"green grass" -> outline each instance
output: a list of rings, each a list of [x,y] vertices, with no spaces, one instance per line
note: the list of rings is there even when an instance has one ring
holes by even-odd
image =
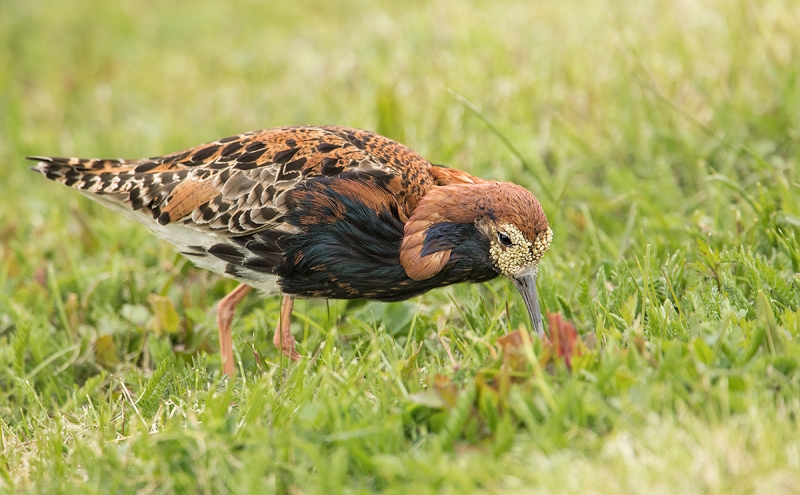
[[[294,2],[91,1],[5,0],[0,9],[0,492],[402,493],[523,492],[600,493],[791,493],[800,485],[800,166],[800,10],[792,0],[675,2],[574,1]],[[68,189],[27,171],[26,154],[141,157],[167,153],[233,133],[283,124],[345,124],[370,129],[403,141],[429,158],[489,178],[517,181],[539,196],[556,234],[539,276],[544,310],[563,313],[596,348],[585,348],[570,372],[536,340],[505,367],[497,339],[528,324],[522,301],[507,281],[437,290],[402,304],[298,301],[293,329],[308,360],[286,367],[270,342],[278,315],[278,298],[248,297],[234,326],[239,375],[229,382],[220,378],[213,306],[235,283],[195,269],[148,232]]]

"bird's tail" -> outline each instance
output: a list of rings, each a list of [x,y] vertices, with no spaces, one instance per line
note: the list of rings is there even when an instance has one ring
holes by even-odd
[[[141,182],[141,173],[158,165],[148,160],[98,159],[66,158],[35,156],[26,158],[38,162],[30,169],[44,175],[50,179],[81,191],[95,197],[102,196],[111,201],[125,201],[129,199],[129,193],[132,187]]]
[[[134,161],[129,161],[118,159],[91,159],[33,156],[25,158],[38,163],[30,169],[44,175],[50,179],[78,189],[92,190],[94,186],[101,186],[105,179],[109,178],[107,174],[111,173],[115,175],[124,174],[128,168],[132,172],[138,164]]]

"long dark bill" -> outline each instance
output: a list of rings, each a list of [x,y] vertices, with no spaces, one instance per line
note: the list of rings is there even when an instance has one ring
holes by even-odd
[[[538,272],[538,267],[527,270],[512,279],[515,286],[522,296],[526,305],[534,329],[540,337],[544,337],[544,331],[536,283]]]

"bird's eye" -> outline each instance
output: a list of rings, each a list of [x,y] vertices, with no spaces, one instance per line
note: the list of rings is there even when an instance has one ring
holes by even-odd
[[[499,232],[498,235],[498,241],[504,246],[509,247],[513,245],[512,241],[508,235],[504,232]]]

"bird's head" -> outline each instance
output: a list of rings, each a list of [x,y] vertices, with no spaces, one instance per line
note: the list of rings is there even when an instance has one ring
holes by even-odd
[[[539,335],[544,335],[536,284],[540,260],[552,242],[552,233],[543,210],[535,196],[522,187],[512,183],[487,182],[475,184],[456,184],[434,188],[424,196],[405,225],[404,236],[400,251],[400,261],[409,277],[415,280],[425,280],[450,270],[457,270],[466,274],[466,281],[472,273],[477,280],[485,280],[498,273],[511,280],[522,295],[534,327]]]

